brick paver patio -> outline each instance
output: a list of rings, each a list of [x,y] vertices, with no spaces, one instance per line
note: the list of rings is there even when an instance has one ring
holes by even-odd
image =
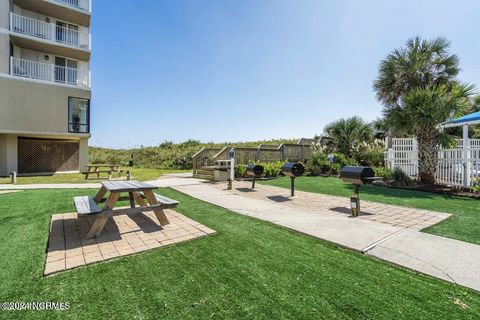
[[[142,214],[134,214],[130,215],[124,214],[113,215],[106,225],[100,237],[88,240],[84,240],[93,221],[94,217],[77,219],[76,213],[56,214],[52,215],[49,239],[47,251],[44,275],[49,275],[69,269],[136,253],[169,245],[213,234],[215,231],[189,218],[172,210],[165,210],[170,224],[160,228],[157,218],[153,212],[146,212]]]
[[[270,201],[297,208],[304,208],[310,211],[325,214],[350,215],[349,198],[299,191],[295,190],[295,197],[290,197],[290,190],[284,188],[265,185],[257,184],[254,190],[251,189],[251,182],[243,181],[236,181],[232,192],[237,195],[244,197]],[[432,225],[436,224],[450,216],[450,214],[438,212],[384,204],[361,200],[361,214],[358,218],[360,219],[371,220],[396,226],[408,228],[423,229]],[[211,185],[220,189],[226,189],[226,183],[215,183]],[[360,190],[360,198],[362,197]]]

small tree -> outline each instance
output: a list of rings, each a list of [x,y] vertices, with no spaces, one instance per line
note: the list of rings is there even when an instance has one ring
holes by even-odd
[[[371,142],[373,139],[373,130],[369,123],[365,122],[362,118],[355,116],[345,119],[340,119],[330,123],[324,128],[324,132],[329,140],[327,147],[332,151],[340,152],[351,158],[353,154],[353,150],[359,145],[364,142]]]

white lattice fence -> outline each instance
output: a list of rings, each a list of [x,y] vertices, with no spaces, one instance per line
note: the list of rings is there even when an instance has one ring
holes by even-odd
[[[450,149],[440,149],[438,153],[438,164],[436,172],[436,179],[438,183],[458,187],[471,187],[476,179],[480,177],[480,139],[469,139],[470,148],[463,148],[463,141],[460,139],[456,139],[456,148]],[[393,138],[391,142],[391,147],[385,151],[385,166],[392,169],[397,167],[413,178],[417,178],[418,174],[418,146],[415,138]]]

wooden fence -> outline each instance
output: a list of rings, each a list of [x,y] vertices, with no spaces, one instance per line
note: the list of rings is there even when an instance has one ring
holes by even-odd
[[[232,147],[235,147],[235,163],[237,164],[244,165],[258,162],[287,161],[303,161],[309,158],[312,153],[312,148],[310,145],[296,144],[282,144],[279,146],[265,145],[261,145],[257,148],[227,146],[221,149],[207,148],[203,148],[192,157],[193,167],[193,174],[196,174],[198,169],[207,166],[213,166],[215,161],[229,159],[229,152]]]

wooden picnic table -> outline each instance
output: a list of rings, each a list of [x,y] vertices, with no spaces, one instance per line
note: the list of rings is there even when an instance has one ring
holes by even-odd
[[[95,164],[93,165],[87,165],[87,171],[83,172],[84,176],[85,174],[85,179],[88,179],[90,174],[96,174],[98,180],[100,177],[100,173],[108,173],[108,179],[112,179],[112,173],[117,172],[118,172],[120,178],[121,174],[121,172],[119,169],[120,166],[115,164]]]
[[[86,215],[95,214],[96,218],[86,238],[87,239],[100,235],[109,217],[114,213],[138,213],[146,211],[153,211],[161,225],[167,225],[169,222],[165,214],[164,209],[169,208],[174,208],[179,204],[177,201],[164,197],[153,192],[158,187],[145,183],[131,180],[133,181],[101,181],[102,186],[94,198],[87,196],[73,198],[79,216]],[[117,202],[125,200],[129,200],[130,204],[130,208],[113,210]],[[101,203],[105,203],[102,209],[97,205]],[[122,193],[128,193],[128,196],[122,196]],[[140,207],[135,207],[137,203]]]

